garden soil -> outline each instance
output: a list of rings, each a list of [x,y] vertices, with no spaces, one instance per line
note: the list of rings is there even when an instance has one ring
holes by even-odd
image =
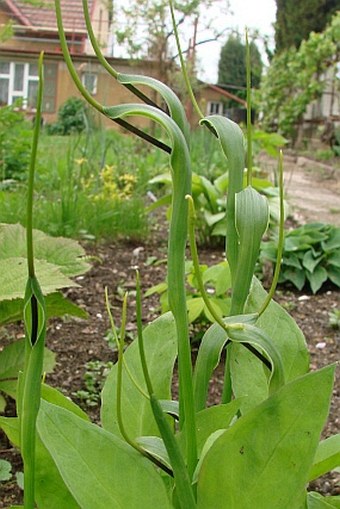
[[[135,269],[140,269],[143,291],[164,280],[166,251],[165,234],[166,224],[154,221],[151,239],[145,243],[85,244],[88,255],[93,256],[93,268],[86,274],[77,278],[78,288],[66,290],[65,294],[88,312],[89,318],[85,320],[77,319],[51,320],[48,327],[47,346],[56,353],[57,364],[53,374],[47,375],[46,382],[56,387],[79,403],[84,404],[74,395],[77,391],[85,389],[84,381],[85,363],[95,360],[105,361],[116,361],[116,354],[105,339],[109,326],[104,300],[104,288],[108,286],[115,323],[119,326],[123,291],[130,291],[127,331],[134,332],[136,328],[134,291],[135,283]],[[329,321],[329,311],[340,308],[340,291],[330,286],[316,296],[307,292],[298,292],[290,287],[280,288],[276,298],[293,316],[305,334],[311,354],[312,370],[339,361],[340,331],[331,327]],[[307,164],[301,165],[290,156],[286,166],[286,185],[294,219],[299,223],[318,220],[340,225],[340,179],[336,172],[317,172]],[[340,382],[338,374],[333,393],[330,416],[323,433],[324,437],[340,432]],[[22,491],[17,487],[14,475],[12,480],[0,484],[0,509],[22,502]],[[318,480],[310,487],[325,494],[340,495],[340,474],[333,473]],[[11,461],[14,472],[22,469],[20,457],[4,435],[0,435],[0,458]],[[155,296],[143,300],[143,318],[146,323],[158,315],[158,300]],[[23,337],[22,329],[19,325],[0,332],[0,348],[14,339]],[[222,251],[205,249],[200,251],[200,263],[216,263],[222,260]],[[221,391],[221,378],[218,371],[212,383],[210,394],[211,402],[218,402]],[[94,421],[99,422],[99,406],[86,407]],[[15,405],[10,401],[6,410],[7,415],[13,415]],[[272,163],[266,159],[268,169]]]

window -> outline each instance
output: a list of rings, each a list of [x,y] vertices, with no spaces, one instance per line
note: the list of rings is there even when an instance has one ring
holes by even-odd
[[[35,108],[38,88],[38,69],[36,64],[11,62],[0,61],[0,105],[11,105],[18,99],[22,100],[23,109],[31,109]]]
[[[97,92],[97,74],[90,72],[84,72],[82,75],[82,82],[83,84],[90,94],[95,95]]]
[[[221,102],[216,102],[210,101],[212,102],[208,102],[207,109],[207,114],[210,115],[219,114],[223,114],[223,103]]]
[[[23,109],[35,109],[38,89],[38,65],[34,63],[12,62],[0,60],[0,106],[9,105],[13,104],[17,99],[21,99]],[[55,112],[57,73],[57,63],[45,63],[44,68],[44,77],[45,81],[43,103],[43,112]]]

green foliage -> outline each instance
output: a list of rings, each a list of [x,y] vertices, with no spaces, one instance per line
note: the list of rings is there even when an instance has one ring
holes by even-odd
[[[93,360],[95,361],[90,361],[85,364],[85,372],[83,376],[84,385],[84,389],[81,389],[75,392],[73,395],[86,405],[84,406],[90,407],[97,406],[100,401],[100,394],[104,384],[106,378],[110,370],[113,366],[112,361],[104,362],[97,360]]]
[[[34,236],[36,251],[36,266],[44,295],[50,295],[48,299],[48,316],[60,316],[64,314],[70,314],[85,318],[86,314],[55,290],[67,287],[77,286],[70,278],[84,273],[91,267],[86,260],[83,248],[75,241],[68,239],[51,237],[35,229]],[[4,324],[22,319],[23,301],[22,296],[27,276],[26,259],[26,238],[25,229],[20,225],[9,225],[1,224],[0,229],[0,283],[1,287],[0,298],[0,323]]]
[[[335,14],[339,6],[336,0],[301,0],[297,3],[292,0],[276,0],[277,9],[276,14],[275,33],[276,51],[280,52],[293,46],[298,48],[303,40],[307,40],[311,32],[322,32],[331,19],[332,15]]]
[[[244,100],[246,99],[246,48],[239,35],[235,36],[231,35],[221,50],[218,68],[218,81],[219,85],[237,87],[231,92]],[[255,42],[251,40],[250,48],[252,75],[252,88],[258,88],[260,84],[263,66],[261,56]],[[230,106],[235,105],[235,101],[227,101]]]
[[[5,185],[3,181],[8,179],[25,180],[30,159],[31,139],[31,132],[30,127],[22,112],[17,111],[18,103],[8,106],[0,107],[0,188]]]
[[[288,281],[294,284],[294,286],[300,290],[308,283],[313,293],[316,293],[326,282],[330,281],[340,288],[340,257],[339,253],[340,243],[340,228],[330,225],[322,223],[311,223],[292,230],[287,233],[285,240],[281,270],[279,282],[283,283]],[[275,239],[262,243],[261,252],[261,258],[265,260],[269,260],[274,263],[276,262],[276,244]]]
[[[145,237],[147,230],[147,219],[144,197],[148,181],[154,169],[164,164],[163,158],[153,151],[149,151],[139,142],[112,131],[97,130],[82,134],[65,137],[42,135],[38,154],[36,191],[39,198],[35,205],[35,223],[36,227],[52,235],[91,239],[107,238],[114,239],[122,236],[132,239],[139,239]],[[7,190],[0,190],[0,222],[25,224],[26,218],[25,202],[26,186],[16,185]]]
[[[63,135],[68,135],[72,133],[79,133],[85,130],[88,124],[86,103],[81,98],[70,97],[72,98],[67,99],[64,104],[60,106],[58,113],[58,119],[56,123],[48,126],[47,129],[48,133],[52,135],[58,134]]]
[[[204,265],[200,265],[200,269],[203,281],[207,285],[210,301],[216,312],[221,317],[227,315],[230,309],[230,298],[227,293],[231,286],[230,273],[228,265],[226,261],[210,266]],[[185,268],[187,287],[186,302],[188,313],[189,324],[196,321],[201,322],[209,321],[213,323],[214,319],[206,305],[200,293],[192,261],[188,261]],[[164,281],[148,289],[145,293],[145,298],[157,293],[160,297],[160,302],[162,314],[169,311],[168,294],[168,283]]]
[[[6,461],[7,460],[0,459],[0,482],[2,481],[6,481],[11,479],[12,475],[11,471],[12,467],[10,462]]]
[[[334,309],[328,313],[329,317],[329,322],[330,326],[336,329],[339,329],[340,327],[340,309]]]
[[[320,96],[327,82],[324,73],[328,69],[337,65],[339,53],[340,14],[337,14],[323,33],[311,33],[308,39],[302,42],[298,50],[294,48],[290,48],[281,52],[274,57],[266,74],[262,81],[257,106],[263,113],[263,129],[270,130],[279,127],[280,133],[294,139],[295,129],[307,107],[313,100]]]
[[[13,443],[20,446],[24,461],[25,485],[25,509],[32,509],[36,503],[39,509],[111,507],[138,508],[214,509],[281,508],[302,509],[314,504],[316,498],[307,494],[306,485],[313,472],[323,472],[334,465],[338,454],[338,438],[319,446],[319,438],[328,414],[335,368],[331,366],[309,373],[308,352],[304,337],[295,323],[281,307],[268,299],[260,283],[252,278],[261,236],[267,223],[268,208],[263,197],[250,185],[244,187],[244,144],[242,130],[227,118],[212,116],[201,120],[216,136],[229,166],[226,229],[226,250],[231,282],[231,312],[222,317],[208,306],[215,321],[206,332],[199,349],[193,375],[186,301],[185,276],[186,241],[188,232],[196,276],[205,305],[208,301],[201,278],[194,239],[194,214],[191,195],[190,152],[180,103],[169,90],[151,80],[143,83],[158,91],[167,104],[170,115],[149,105],[131,104],[98,109],[114,120],[127,122],[131,117],[140,116],[153,120],[167,133],[169,146],[160,145],[168,152],[173,186],[168,252],[168,292],[170,312],[158,317],[143,330],[141,292],[138,275],[136,295],[137,319],[137,339],[124,349],[127,314],[127,295],[123,301],[123,310],[118,345],[118,361],[113,367],[103,387],[101,425],[90,424],[79,408],[56,391],[43,386],[39,400],[44,325],[40,325],[44,312],[42,297],[31,265],[25,299],[26,352],[24,374],[20,380],[17,405],[19,418],[0,418],[0,425]],[[222,403],[209,409],[208,388],[212,373],[221,360],[222,352],[225,356]],[[57,14],[62,46],[70,71],[74,74],[62,28],[60,3],[56,0]],[[178,402],[170,399],[175,360],[178,366]],[[228,275],[219,269],[212,278],[217,289]],[[333,236],[325,243],[330,250],[340,240]]]

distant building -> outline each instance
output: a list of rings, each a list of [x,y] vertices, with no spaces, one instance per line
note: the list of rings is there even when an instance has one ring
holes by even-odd
[[[0,45],[0,106],[11,105],[18,99],[22,99],[22,108],[32,117],[35,112],[38,78],[37,62],[39,53],[43,50],[45,54],[44,63],[45,87],[43,103],[43,117],[45,122],[50,123],[56,120],[59,107],[70,97],[79,95],[64,62],[59,40],[53,0],[43,0],[35,5],[16,0],[0,0],[0,28],[11,22],[14,35]],[[82,0],[61,0],[64,27],[72,59],[85,87],[99,102],[109,105],[132,102],[139,102],[137,98],[113,79],[98,63],[88,38],[82,8]],[[201,83],[198,94],[198,99],[205,114],[226,114],[225,101],[236,96],[217,86]],[[89,0],[89,7],[93,29],[104,54],[107,52],[110,30],[110,15],[106,3],[101,0]],[[106,56],[110,64],[119,72],[148,75],[158,78],[159,74],[156,62],[151,60],[134,61]],[[141,126],[149,123],[144,118],[137,118],[135,124]],[[191,122],[194,126],[197,120],[192,111],[188,111]],[[104,124],[113,126],[112,122],[106,119]],[[235,98],[244,106],[244,101]]]

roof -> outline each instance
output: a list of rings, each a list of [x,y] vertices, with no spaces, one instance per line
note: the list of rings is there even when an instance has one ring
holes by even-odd
[[[18,19],[19,23],[33,29],[45,29],[53,32],[57,30],[57,25],[54,7],[54,2],[50,0],[37,0],[32,4],[17,0],[5,0],[10,12]],[[80,34],[86,33],[86,28],[83,13],[82,4],[82,0],[61,0],[61,6],[65,31],[69,31]],[[91,14],[93,8],[94,0],[89,0],[89,9]]]

